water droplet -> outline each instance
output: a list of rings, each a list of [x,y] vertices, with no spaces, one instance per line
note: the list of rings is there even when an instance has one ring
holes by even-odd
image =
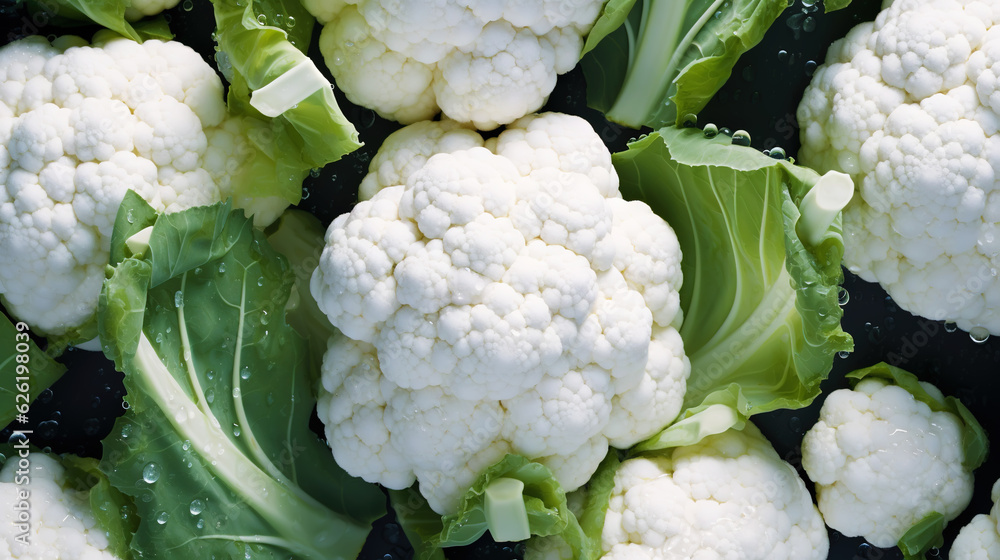
[[[266,310],[262,310],[260,319],[260,323],[263,325],[267,325],[269,321],[269,319],[268,314]]]
[[[698,119],[697,114],[689,113],[684,115],[682,119],[682,126],[685,128],[692,128],[697,127]]]
[[[182,7],[183,10],[189,12],[193,9],[194,5],[192,0],[184,0]]]
[[[206,377],[209,381],[214,380],[215,375],[214,370],[207,370],[206,373]]]
[[[846,359],[850,356],[850,352],[846,351],[842,351],[838,352],[838,357],[842,359]]]
[[[120,512],[121,518],[126,521],[129,517],[131,512],[130,511],[130,507],[127,505],[120,507]]]
[[[784,50],[779,50],[777,54],[777,60],[780,62],[787,62],[788,58],[788,52]]]
[[[334,55],[333,60],[333,64],[337,66],[339,66],[343,64],[344,60],[340,55]]]
[[[803,430],[803,423],[801,419],[797,416],[793,416],[789,421],[789,426],[791,430],[795,433],[801,433]]]
[[[264,279],[263,277],[259,277],[257,281],[257,285],[261,288],[264,284]]]
[[[733,134],[732,130],[727,127],[723,127],[719,129],[720,133],[727,136],[732,136]]]
[[[238,438],[241,434],[241,430],[239,426],[239,425],[234,423],[233,428],[233,435]]]
[[[709,123],[704,126],[703,131],[705,138],[713,138],[718,135],[719,131],[718,127],[714,123]]]
[[[990,336],[989,332],[986,328],[979,326],[970,329],[969,334],[972,341],[978,344],[981,344],[987,341]]]
[[[955,332],[957,330],[957,326],[956,323],[952,322],[945,322],[943,326],[945,331],[949,333]]]
[[[750,146],[751,140],[749,133],[743,130],[738,130],[732,134],[732,144],[736,145],[745,146]]]
[[[142,472],[142,476],[144,481],[149,484],[155,483],[159,478],[161,473],[160,468],[156,463],[148,463],[144,468]]]
[[[214,402],[215,398],[215,390],[210,388],[205,391],[205,397],[208,404],[212,404]]]
[[[241,379],[246,380],[248,380],[251,376],[251,371],[249,367],[250,366],[245,366],[241,371],[240,375]]]
[[[134,219],[133,210],[129,209],[127,212],[126,218],[127,222],[131,224],[134,223]]]
[[[274,22],[273,22],[275,26],[281,26],[283,18],[283,14],[277,13],[278,14],[274,14]]]
[[[195,499],[190,502],[189,510],[192,515],[197,515],[201,514],[204,509],[205,505],[203,501],[199,499]]]
[[[185,440],[182,444],[182,450],[187,451],[191,448],[191,444],[190,440]]]
[[[184,296],[183,291],[179,290],[174,293],[174,302],[175,308],[183,307],[184,303]]]
[[[205,525],[205,520],[200,518],[196,524],[196,527],[199,529],[203,529]]]
[[[312,168],[309,174],[313,179],[320,177],[321,173],[320,169],[318,168]]]
[[[161,525],[162,525],[166,524],[169,518],[169,514],[165,511],[161,511],[157,516],[156,518],[156,522]]]
[[[805,62],[804,67],[805,75],[810,78],[814,73],[818,65],[815,61],[810,60]]]
[[[816,28],[816,22],[815,18],[806,16],[802,23],[802,30],[805,32],[813,32]]]
[[[162,344],[164,337],[163,333],[161,332],[162,333],[157,333],[155,340],[158,344]]]
[[[84,433],[89,436],[95,436],[100,430],[100,421],[96,418],[89,418],[84,421]]]
[[[127,424],[122,427],[120,433],[121,433],[121,437],[126,439],[130,437],[133,433],[134,429],[132,424]]]
[[[786,154],[783,148],[779,147],[775,147],[770,150],[768,154],[771,158],[775,159],[782,160],[786,158]]]
[[[869,340],[874,343],[878,343],[884,341],[885,335],[883,330],[880,326],[874,325],[870,328],[869,336]]]
[[[840,287],[838,293],[838,301],[839,305],[844,306],[849,302],[850,298],[850,294],[848,290],[844,287]]]
[[[261,25],[267,25],[267,18],[264,14],[260,14],[257,18],[257,22]]]
[[[241,391],[239,387],[235,387],[234,389],[233,387],[232,394],[233,398],[240,398],[241,394]]]
[[[224,274],[226,270],[226,264],[224,263],[220,263],[218,269],[218,270],[220,274]]]
[[[59,427],[58,421],[52,420],[47,420],[38,424],[36,431],[38,432],[42,439],[52,439],[57,435]]]
[[[292,16],[288,16],[286,20],[285,25],[290,29],[296,26],[296,19]]]

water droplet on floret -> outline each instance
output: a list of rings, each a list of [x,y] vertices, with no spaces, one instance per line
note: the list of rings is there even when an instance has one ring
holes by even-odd
[[[990,335],[989,331],[985,328],[980,326],[976,326],[969,330],[969,335],[972,341],[978,344],[981,344],[985,342],[989,339]]]

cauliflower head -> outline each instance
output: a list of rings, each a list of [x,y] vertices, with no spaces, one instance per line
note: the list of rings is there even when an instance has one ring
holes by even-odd
[[[742,431],[732,430],[707,437],[698,443],[624,461],[617,472],[602,534],[603,558],[607,560],[683,560],[695,558],[821,560],[826,558],[829,546],[826,529],[806,487],[792,466],[782,460],[756,427],[748,423]]]
[[[827,525],[848,536],[862,536],[877,547],[893,547],[912,526],[932,512],[941,513],[948,522],[958,516],[972,499],[973,475],[963,464],[962,427],[956,414],[933,410],[906,390],[883,379],[863,379],[853,390],[843,389],[831,393],[822,406],[819,420],[806,434],[802,443],[802,463],[808,476],[815,483],[818,505]],[[944,399],[934,385],[920,382],[925,391],[938,401]]]
[[[288,202],[263,198],[254,200],[239,196],[236,176],[258,152],[251,135],[264,132],[262,121],[228,115],[221,80],[194,50],[180,43],[149,40],[141,44],[113,34],[100,33],[91,45],[76,37],[63,37],[51,43],[40,37],[32,37],[0,47],[0,294],[6,309],[41,333],[58,336],[78,328],[93,319],[109,254],[111,233],[117,210],[127,190],[134,190],[157,210],[171,212],[236,197],[236,204],[256,214],[257,223],[269,223]]]
[[[64,467],[55,459],[43,453],[33,453],[31,457],[30,476],[31,531],[25,544],[17,540],[17,510],[13,507],[18,501],[18,493],[26,488],[14,483],[17,468],[17,460],[8,460],[0,471],[0,502],[5,505],[0,512],[0,525],[3,536],[0,540],[0,557],[15,560],[38,560],[54,558],[62,560],[118,560],[109,550],[109,542],[105,531],[99,526],[91,508],[88,492],[74,490],[68,487]]]
[[[304,0],[303,4],[324,26],[319,43],[322,54],[337,83],[352,102],[371,108],[385,117],[405,124],[427,119],[440,112],[455,120],[473,123],[478,129],[489,130],[513,121],[540,108],[555,86],[556,76],[572,69],[580,57],[584,38],[597,18],[604,3],[600,0],[548,0],[533,2],[482,0]]]
[[[825,64],[817,70],[798,108],[802,145],[800,161],[821,171],[836,170],[851,174],[859,193],[844,212],[845,265],[864,279],[879,282],[902,308],[930,319],[953,321],[966,331],[980,326],[1000,335],[1000,275],[1000,180],[995,171],[1000,167],[1000,99],[997,86],[1000,72],[1000,5],[974,0],[895,0],[872,22],[862,23],[830,47]]]
[[[948,557],[952,560],[1000,560],[1000,479],[993,486],[991,495],[994,505],[989,515],[981,514],[974,517],[971,522],[961,529],[950,550]]]
[[[320,308],[345,336],[332,338],[324,363],[319,409],[335,458],[348,473],[393,488],[406,488],[416,480],[435,512],[450,513],[480,472],[512,451],[547,465],[567,492],[587,482],[610,446],[627,447],[657,432],[679,413],[690,368],[679,333],[680,246],[671,228],[643,203],[622,200],[608,150],[586,120],[552,113],[523,117],[490,141],[454,123],[418,123],[391,136],[373,161],[364,191],[371,196],[334,220],[326,232],[326,243],[310,289]]]

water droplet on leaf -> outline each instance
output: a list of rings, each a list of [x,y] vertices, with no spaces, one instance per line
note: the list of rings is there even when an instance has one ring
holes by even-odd
[[[151,484],[155,483],[159,479],[161,474],[160,467],[155,463],[148,463],[144,468],[142,474],[143,479],[146,483]]]

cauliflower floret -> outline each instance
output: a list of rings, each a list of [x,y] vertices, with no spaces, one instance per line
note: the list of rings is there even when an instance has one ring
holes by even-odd
[[[845,265],[865,280],[879,282],[902,308],[931,319],[952,321],[965,330],[981,327],[1000,335],[1000,277],[997,273],[1000,248],[1000,189],[995,170],[1000,168],[1000,100],[996,87],[1000,56],[1000,28],[995,7],[973,0],[893,1],[874,21],[861,24],[830,47],[826,61],[816,72],[797,110],[802,139],[801,162],[822,172],[836,170],[851,174],[859,193],[844,211]]]
[[[111,231],[119,205],[128,189],[135,191],[157,210],[171,212],[225,200],[238,186],[232,177],[258,152],[248,137],[260,124],[248,118],[227,116],[221,80],[196,52],[180,43],[149,40],[142,44],[111,34],[97,37],[93,45],[62,37],[55,46],[38,36],[8,44],[0,50],[0,294],[6,309],[41,333],[59,335],[74,331],[93,318],[109,254]],[[236,195],[236,203],[251,212],[271,209],[272,201]],[[258,225],[276,217],[259,213]]]
[[[782,460],[755,426],[749,423],[742,431],[732,430],[705,438],[699,443],[625,461],[616,473],[602,534],[603,558],[627,560],[646,559],[678,560],[702,558],[817,560],[826,558],[829,544],[823,521],[802,481],[791,466]],[[558,554],[558,549],[549,544],[545,547]]]
[[[971,522],[961,529],[950,550],[948,557],[952,560],[1000,560],[1000,479],[993,486],[991,496],[994,504],[989,515],[981,514],[974,517]]]
[[[0,524],[4,536],[0,540],[0,557],[15,560],[37,560],[52,558],[63,560],[118,560],[108,549],[109,541],[105,531],[98,525],[91,507],[88,492],[68,489],[64,467],[53,458],[41,453],[31,453],[29,466],[30,488],[15,484],[18,461],[16,456],[8,460],[0,471],[0,500],[5,506],[0,513]],[[19,500],[18,493],[26,490],[30,492],[31,517],[30,530],[26,539],[18,540],[18,509],[14,506]]]
[[[906,390],[883,379],[869,378],[861,381],[853,390],[843,389],[830,393],[822,407],[819,420],[806,434],[802,443],[802,462],[806,472],[816,485],[818,505],[827,525],[848,536],[862,536],[878,547],[894,547],[904,533],[929,513],[938,512],[950,521],[963,511],[972,497],[973,475],[963,464],[962,427],[957,416],[949,412],[936,412]],[[934,397],[943,399],[935,387],[922,382],[925,390]],[[904,484],[906,492],[897,491]]]
[[[325,357],[320,413],[335,457],[349,473],[396,489],[416,481],[436,512],[450,513],[478,474],[510,451],[547,465],[568,492],[586,483],[612,444],[625,448],[657,432],[679,413],[690,368],[679,333],[680,246],[670,227],[643,203],[622,201],[610,156],[589,124],[577,117],[547,114],[524,117],[489,142],[450,121],[418,123],[391,135],[373,161],[366,181],[368,198],[334,220],[326,234],[326,247],[311,280],[311,292],[334,326],[353,341],[337,340]]]
[[[412,2],[393,0],[307,0],[302,3],[324,26],[319,47],[339,87],[351,101],[373,109],[383,116],[406,124],[431,118],[440,111],[449,117],[486,131],[511,122],[541,107],[555,86],[556,76],[572,69],[580,57],[584,37],[597,18],[604,2],[597,0],[548,0],[536,2],[497,2],[493,0],[443,0]]]

